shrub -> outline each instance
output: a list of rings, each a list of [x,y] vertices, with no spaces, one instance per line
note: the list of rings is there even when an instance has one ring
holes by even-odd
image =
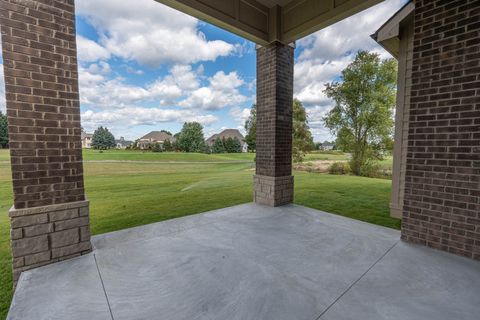
[[[377,162],[373,161],[369,161],[361,167],[360,175],[363,176],[373,178],[391,179],[392,177],[392,171],[382,166]]]
[[[163,151],[162,148],[161,144],[157,142],[158,143],[155,143],[151,145],[150,144],[150,149],[151,147],[152,152],[161,152]]]
[[[329,172],[330,174],[341,175],[345,175],[350,173],[351,172],[349,164],[345,162],[334,162],[329,168]]]

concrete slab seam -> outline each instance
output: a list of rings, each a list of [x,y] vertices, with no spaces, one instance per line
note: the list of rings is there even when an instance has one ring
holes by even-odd
[[[317,317],[313,320],[320,320],[323,315],[334,305],[349,291],[367,274],[370,270],[388,254],[400,241],[400,240],[396,242],[378,259],[356,280],[340,295]]]
[[[93,254],[94,259],[97,270],[104,293],[111,317],[112,320],[114,320],[113,314],[108,297],[103,280],[97,261],[96,256],[97,255]]]

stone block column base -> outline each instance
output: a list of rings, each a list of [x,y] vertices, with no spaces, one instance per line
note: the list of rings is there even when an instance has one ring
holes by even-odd
[[[273,177],[260,175],[254,175],[254,199],[255,203],[274,207],[289,204],[293,202],[294,184],[294,176]]]
[[[9,212],[11,224],[11,243],[13,262],[13,280],[15,286],[22,271],[31,269],[59,261],[82,255],[91,251],[89,220],[89,201],[78,201],[69,203],[50,205],[46,206],[22,209],[16,209],[13,207]]]

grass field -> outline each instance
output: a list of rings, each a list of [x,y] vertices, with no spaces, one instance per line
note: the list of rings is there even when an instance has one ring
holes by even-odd
[[[101,153],[89,150],[84,153],[85,180],[87,196],[91,203],[91,225],[93,234],[102,233],[234,205],[251,201],[252,197],[253,154],[215,155],[193,154],[128,152],[115,150]],[[347,176],[338,176],[301,172],[295,172],[295,203],[392,228],[399,228],[400,221],[389,217],[388,208],[391,182],[386,180]],[[7,212],[12,204],[11,174],[8,159],[8,151],[0,150],[0,319],[5,318],[11,300],[11,256],[9,246],[9,224]],[[338,157],[342,155],[331,155],[313,154],[308,157]],[[100,160],[131,161],[113,163]]]

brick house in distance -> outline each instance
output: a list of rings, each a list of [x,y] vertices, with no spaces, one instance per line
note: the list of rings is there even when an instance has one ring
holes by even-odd
[[[175,138],[171,135],[165,132],[161,131],[152,131],[139,139],[138,142],[138,148],[142,150],[148,149],[150,145],[156,144],[156,143],[160,144],[163,149],[163,145],[167,140],[171,142],[171,143],[175,142]]]
[[[217,134],[212,135],[211,137],[206,140],[206,144],[210,147],[212,147],[216,139],[222,139],[235,138],[239,140],[242,147],[242,152],[247,152],[248,150],[248,145],[245,141],[245,137],[241,134],[239,130],[235,129],[226,129],[221,132]]]

